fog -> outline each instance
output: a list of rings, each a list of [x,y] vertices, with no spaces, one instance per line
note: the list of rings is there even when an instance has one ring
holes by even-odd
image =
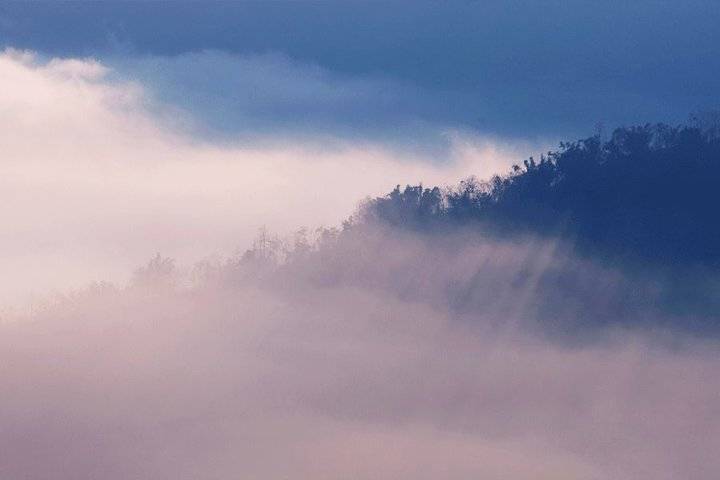
[[[325,235],[319,246],[298,247],[280,263],[263,242],[242,257],[207,260],[193,266],[176,265],[160,256],[136,272],[128,286],[100,284],[38,304],[32,314],[6,318],[2,328],[2,380],[0,471],[9,478],[150,478],[337,478],[638,479],[713,478],[720,468],[715,452],[720,449],[718,343],[656,328],[607,326],[595,330],[592,340],[559,336],[549,319],[569,317],[567,306],[595,292],[604,300],[583,314],[601,317],[628,285],[621,274],[563,254],[557,241],[526,239],[504,242],[460,236],[438,240],[366,226]],[[587,287],[569,291],[558,281],[549,286],[560,294],[548,299],[539,279],[555,268]],[[471,284],[476,286],[460,309],[451,296]]]
[[[399,183],[422,181],[445,184],[472,173],[483,176],[508,167],[518,147],[449,130],[450,154],[441,163],[404,154],[367,141],[275,135],[213,143],[196,134],[203,129],[191,111],[160,101],[148,87],[94,59],[48,59],[31,52],[7,50],[0,55],[0,75],[4,81],[0,97],[0,138],[3,148],[0,170],[0,221],[8,227],[0,238],[0,262],[15,274],[13,280],[0,280],[0,304],[18,304],[17,299],[98,280],[122,280],[131,268],[156,251],[190,262],[208,254],[229,252],[248,243],[261,225],[286,234],[302,226],[337,225],[355,209],[357,202],[369,195],[380,195]],[[249,62],[243,74],[252,77],[267,71],[266,64]],[[342,91],[355,88],[352,83],[334,89]],[[299,76],[300,86],[308,82]]]

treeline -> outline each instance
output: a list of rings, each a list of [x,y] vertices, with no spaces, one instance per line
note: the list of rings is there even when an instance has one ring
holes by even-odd
[[[378,222],[415,231],[441,232],[448,227],[478,225],[487,233],[523,232],[558,235],[571,240],[583,251],[599,255],[655,261],[663,263],[720,267],[720,219],[717,212],[720,202],[720,130],[716,124],[672,126],[658,124],[616,129],[607,141],[599,134],[577,142],[561,143],[558,150],[549,152],[538,159],[529,158],[505,175],[497,175],[486,181],[470,178],[451,188],[427,188],[422,185],[397,187],[386,196],[366,201],[356,218],[357,222]]]
[[[303,229],[283,239],[262,229],[251,247],[230,257],[204,261],[180,272],[171,260],[158,255],[136,272],[127,291],[145,294],[186,286],[206,288],[233,288],[244,285],[261,286],[299,294],[304,289],[326,287],[379,291],[402,300],[432,305],[465,318],[526,319],[560,331],[584,331],[590,326],[614,325],[675,327],[703,332],[720,330],[720,223],[717,218],[720,177],[720,130],[688,126],[649,125],[616,129],[607,140],[598,135],[572,143],[562,143],[558,149],[514,167],[506,174],[481,181],[471,177],[452,187],[399,186],[385,196],[366,201],[340,228]]]

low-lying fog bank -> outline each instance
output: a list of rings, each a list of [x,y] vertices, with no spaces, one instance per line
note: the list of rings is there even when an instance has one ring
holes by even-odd
[[[663,315],[647,301],[659,290],[651,284],[641,288],[620,273],[568,255],[560,242],[525,239],[501,243],[460,234],[439,239],[366,227],[343,233],[325,231],[319,248],[300,234],[287,249],[263,235],[243,257],[205,262],[185,269],[160,256],[138,271],[127,288],[101,284],[49,302],[21,318],[7,317],[1,328],[0,475],[9,478],[195,479],[199,478],[296,479],[508,479],[712,479],[720,472],[720,414],[717,342],[638,324],[630,332],[607,320],[616,315]],[[593,341],[562,333],[572,323],[593,325]]]

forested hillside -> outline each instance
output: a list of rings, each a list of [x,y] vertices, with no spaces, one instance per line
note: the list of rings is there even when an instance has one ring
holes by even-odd
[[[531,157],[505,175],[499,175],[483,182],[471,177],[453,188],[429,188],[422,185],[398,187],[388,195],[367,202],[359,216],[364,221],[373,220],[418,231],[442,231],[452,227],[474,225],[482,226],[485,232],[504,233],[530,232],[570,239],[582,252],[615,259],[652,261],[663,265],[674,264],[720,267],[720,223],[717,218],[720,180],[720,138],[717,127],[682,126],[676,127],[658,124],[616,129],[606,142],[598,135],[579,141],[560,144],[560,148],[535,159]]]

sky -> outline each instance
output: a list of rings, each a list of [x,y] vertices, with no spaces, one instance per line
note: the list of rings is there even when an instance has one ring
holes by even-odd
[[[322,132],[399,142],[421,143],[424,148],[438,148],[438,131],[448,127],[513,137],[554,140],[591,135],[599,122],[610,128],[623,124],[684,121],[696,109],[717,108],[719,58],[717,50],[720,10],[714,0],[674,2],[659,0],[619,1],[487,1],[425,2],[236,2],[198,3],[178,2],[6,3],[0,9],[0,44],[55,56],[100,58],[121,67],[119,73],[144,83],[162,99],[193,110],[205,127],[236,134],[277,132],[277,128],[303,134]],[[260,81],[266,72],[274,72],[273,81]]]

